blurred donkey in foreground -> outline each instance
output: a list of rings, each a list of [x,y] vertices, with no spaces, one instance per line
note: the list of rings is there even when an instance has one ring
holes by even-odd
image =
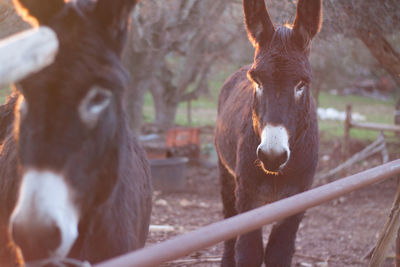
[[[151,210],[151,187],[148,163],[144,152],[129,130],[125,111],[122,104],[124,91],[128,78],[121,62],[120,57],[127,31],[128,17],[136,4],[136,0],[81,0],[65,2],[61,0],[13,0],[21,14],[36,24],[50,27],[57,35],[59,42],[59,50],[54,63],[17,83],[6,104],[0,107],[0,266],[16,266],[31,261],[38,261],[48,258],[59,260],[68,257],[93,263],[128,252],[143,246],[147,236]]]

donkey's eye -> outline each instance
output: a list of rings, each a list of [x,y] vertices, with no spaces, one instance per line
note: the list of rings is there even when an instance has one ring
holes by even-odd
[[[307,86],[307,83],[303,82],[305,81],[300,81],[300,83],[299,81],[295,87],[295,95],[296,99],[300,98],[303,94]]]
[[[79,106],[79,114],[82,120],[89,128],[93,128],[97,123],[102,112],[110,105],[111,101],[112,94],[109,90],[96,86],[91,88],[91,89],[83,99]]]
[[[110,98],[111,94],[109,91],[102,89],[98,89],[92,96],[89,103],[92,108],[99,108],[99,107],[109,103]]]

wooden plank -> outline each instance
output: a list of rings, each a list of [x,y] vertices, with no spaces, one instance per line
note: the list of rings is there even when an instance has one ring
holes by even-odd
[[[32,73],[40,70],[53,62],[57,53],[59,44],[57,37],[54,31],[47,27],[38,27],[40,28],[31,29],[15,35],[0,41],[0,88],[4,87],[11,83],[19,81]]]
[[[335,175],[339,173],[344,170],[348,169],[358,162],[365,159],[374,154],[386,150],[385,142],[383,134],[379,134],[378,138],[372,143],[366,147],[362,150],[355,154],[350,158],[343,163],[333,169],[330,170],[326,173],[319,175],[318,178],[323,180],[332,178]]]
[[[351,121],[351,127],[354,128],[365,129],[369,130],[382,131],[386,131],[399,132],[400,134],[400,126],[383,124],[377,123],[365,123],[367,122],[362,123]]]

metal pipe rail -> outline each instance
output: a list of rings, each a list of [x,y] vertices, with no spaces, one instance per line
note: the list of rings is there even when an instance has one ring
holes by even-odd
[[[259,228],[265,225],[292,215],[296,214],[309,208],[314,207],[371,184],[377,183],[400,173],[400,159],[382,165],[310,190],[290,197],[264,206],[213,224],[204,227],[192,232],[171,239],[164,242],[141,249],[106,261],[95,265],[95,267],[111,267],[115,266],[124,267],[140,267],[157,266],[165,262],[173,260],[180,257],[229,239],[242,234]]]

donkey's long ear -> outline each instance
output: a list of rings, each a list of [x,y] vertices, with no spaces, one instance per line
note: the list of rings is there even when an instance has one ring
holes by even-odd
[[[322,17],[322,0],[299,0],[297,8],[297,12],[293,28],[293,36],[301,48],[306,48],[310,45],[311,41],[314,37],[319,31],[321,27]]]
[[[58,14],[65,4],[63,0],[13,0],[15,6],[18,12],[24,19],[28,21],[35,25],[35,19],[40,25],[48,24],[53,17]]]
[[[275,31],[274,26],[268,14],[264,0],[243,0],[243,6],[245,18],[245,23],[249,38],[249,39],[253,46],[262,45],[266,44],[270,42]]]
[[[113,43],[118,53],[121,53],[124,43],[126,37],[126,33],[130,14],[137,2],[137,0],[98,0],[94,11],[97,18],[101,26],[106,32],[108,36]]]

